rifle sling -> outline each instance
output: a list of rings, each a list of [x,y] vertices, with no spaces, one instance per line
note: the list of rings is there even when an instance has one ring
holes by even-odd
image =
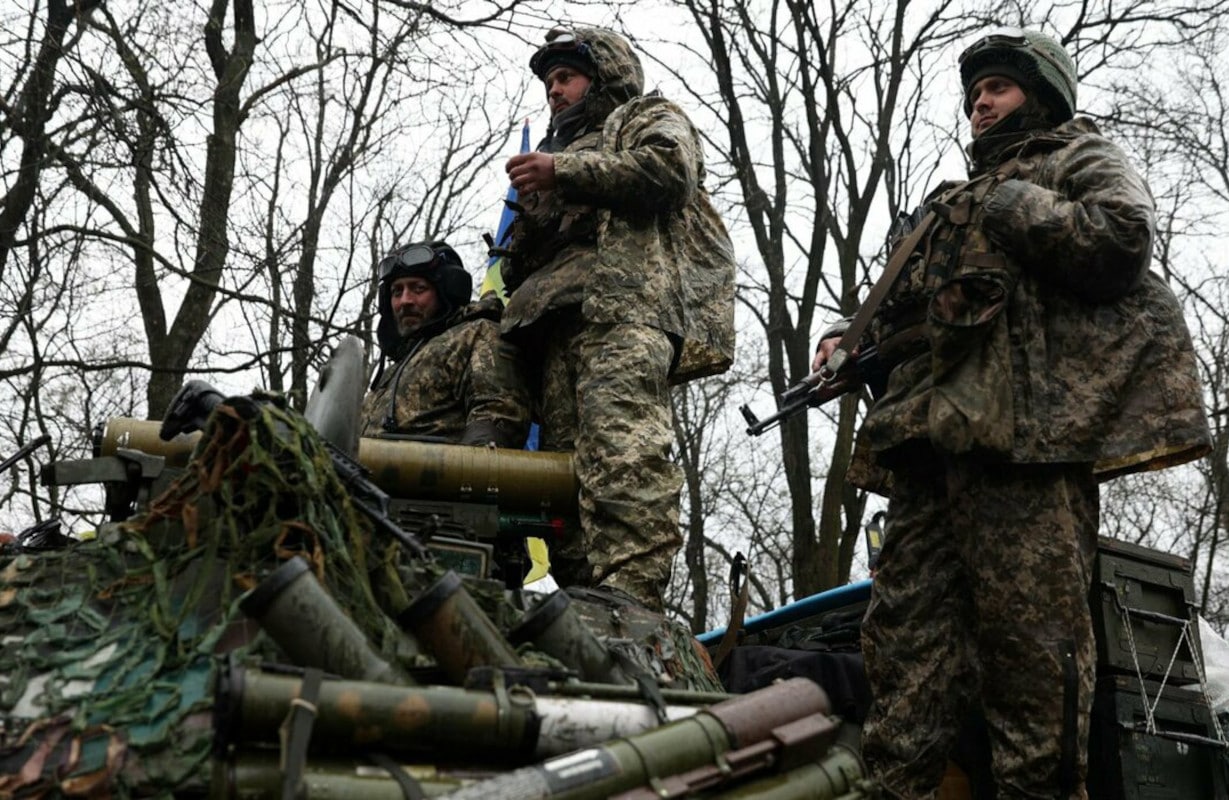
[[[385,753],[376,752],[368,754],[369,760],[378,767],[385,770],[397,784],[402,793],[404,800],[424,800],[428,797],[422,786],[395,761]]]
[[[713,656],[713,663],[715,668],[719,668],[732,651],[742,637],[745,614],[749,601],[750,579],[743,579],[741,588],[735,598],[731,614],[731,618],[726,630]]]
[[[874,315],[886,297],[906,263],[933,223],[936,215],[934,211],[928,211],[900,245],[895,248],[882,274],[858,310],[850,324],[841,337],[833,354],[842,353],[835,371],[839,372],[845,357],[851,353],[861,339]]]

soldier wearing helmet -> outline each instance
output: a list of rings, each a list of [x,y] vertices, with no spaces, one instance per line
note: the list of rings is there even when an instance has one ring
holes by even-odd
[[[1077,79],[1073,62],[1058,41],[1036,31],[1000,30],[977,39],[960,57],[964,110],[971,123],[970,178],[941,184],[892,234],[883,302],[865,306],[846,327],[864,352],[875,344],[883,377],[859,434],[850,480],[889,496],[888,525],[862,633],[866,671],[875,700],[864,729],[863,755],[892,798],[934,797],[962,719],[978,708],[987,721],[998,798],[1086,798],[1087,742],[1094,685],[1095,645],[1087,602],[1099,517],[1098,481],[1184,462],[1207,453],[1210,440],[1191,341],[1176,297],[1149,267],[1155,214],[1149,188],[1124,154],[1088,119],[1075,116]],[[838,338],[823,338],[813,366],[820,369],[838,349]]]
[[[727,369],[732,359],[734,262],[730,240],[703,187],[704,165],[699,134],[680,108],[663,97],[643,94],[644,77],[639,60],[626,40],[609,30],[556,28],[530,59],[529,67],[543,83],[552,115],[550,129],[536,152],[511,157],[506,169],[524,207],[512,227],[503,279],[512,292],[503,319],[503,334],[536,356],[544,449],[574,449],[580,496],[581,537],[552,551],[552,574],[561,585],[602,586],[625,593],[650,608],[660,608],[673,557],[681,543],[678,515],[682,473],[669,457],[673,437],[670,385]]]
[[[439,241],[412,244],[395,249],[378,263],[378,312],[377,338],[381,353],[379,368],[363,404],[362,436],[400,435],[477,445],[522,447],[529,427],[529,395],[515,347],[499,338],[500,303],[494,296],[471,304],[472,280],[454,249]]]

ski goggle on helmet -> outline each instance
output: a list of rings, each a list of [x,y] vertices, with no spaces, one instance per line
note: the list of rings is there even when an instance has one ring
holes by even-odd
[[[379,262],[377,269],[378,278],[382,286],[386,286],[393,280],[403,277],[421,277],[429,281],[452,309],[467,302],[472,292],[472,276],[465,270],[458,254],[445,243],[425,243],[405,246],[394,250]]]
[[[380,261],[378,267],[378,277],[380,281],[385,281],[394,276],[398,277],[420,275],[427,275],[437,259],[437,254],[431,246],[423,244],[404,247],[391,253]]]
[[[545,80],[546,75],[554,66],[566,65],[574,68],[593,78],[596,72],[596,66],[593,60],[590,43],[573,31],[563,28],[555,28],[546,33],[545,42],[532,56],[529,63],[530,70],[541,80]]]
[[[1061,43],[1046,34],[1016,27],[1004,27],[995,30],[979,38],[963,51],[959,57],[960,71],[966,115],[972,110],[968,92],[978,76],[984,76],[993,66],[1010,66],[1025,77],[1030,86],[1040,92],[1059,116],[1059,121],[1070,119],[1075,112],[1077,79],[1074,62]]]

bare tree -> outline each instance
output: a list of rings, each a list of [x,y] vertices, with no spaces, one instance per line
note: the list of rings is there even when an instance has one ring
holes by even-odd
[[[678,0],[699,29],[704,46],[691,51],[697,62],[712,65],[712,80],[698,80],[675,60],[658,59],[659,65],[677,68],[679,81],[714,122],[708,144],[719,154],[712,166],[742,241],[752,241],[756,257],[741,277],[739,298],[765,338],[768,384],[775,395],[808,372],[818,322],[852,314],[883,260],[882,239],[888,219],[917,203],[934,182],[961,160],[964,120],[959,115],[959,88],[952,56],[957,44],[997,24],[1036,26],[1056,34],[1076,56],[1082,81],[1096,94],[1109,74],[1171,57],[1208,39],[1200,31],[1225,11],[1223,2],[1197,8],[1143,0],[1121,5],[968,2],[748,3],[737,0]],[[851,395],[825,412],[833,428],[819,439],[832,445],[824,461],[815,460],[816,439],[801,417],[782,426],[779,435],[780,457],[788,490],[792,595],[805,595],[847,580],[865,501],[845,480],[861,403]],[[934,86],[950,86],[951,98],[934,97]]]
[[[205,7],[174,8],[117,1],[109,4],[52,2],[49,6],[5,12],[6,30],[25,33],[0,44],[0,56],[14,80],[4,87],[0,148],[3,181],[0,351],[0,450],[34,436],[41,425],[56,436],[55,454],[82,453],[92,425],[110,411],[159,417],[189,371],[261,376],[266,385],[304,396],[310,369],[327,336],[368,325],[374,257],[406,237],[477,236],[474,229],[495,219],[503,186],[481,187],[484,171],[507,140],[527,78],[500,79],[500,59],[483,58],[477,69],[445,70],[451,53],[479,50],[472,33],[521,3],[493,6],[481,19],[440,20],[436,12],[449,6],[400,8],[372,2],[272,3],[256,7],[248,0],[214,0]]]
[[[1188,555],[1196,566],[1196,586],[1202,612],[1223,628],[1229,621],[1229,600],[1225,586],[1225,544],[1229,527],[1229,425],[1229,319],[1225,311],[1229,288],[1222,265],[1223,232],[1229,220],[1229,145],[1225,131],[1229,102],[1225,89],[1229,66],[1224,55],[1229,36],[1228,3],[1213,3],[1196,18],[1187,17],[1158,48],[1155,29],[1130,60],[1106,70],[1097,82],[1107,100],[1096,107],[1097,119],[1140,158],[1156,197],[1159,217],[1154,264],[1184,300],[1198,355],[1213,433],[1213,451],[1208,459],[1174,473],[1141,476],[1106,487],[1103,518],[1109,533]],[[1094,38],[1085,52],[1103,53],[1106,46]]]
[[[43,20],[31,13],[24,21],[14,15],[12,28],[6,24],[6,30],[25,29],[28,48],[23,50],[24,58],[6,58],[12,80],[4,89],[3,104],[0,108],[4,124],[0,126],[0,153],[15,139],[21,144],[19,166],[11,173],[5,168],[3,200],[0,204],[0,280],[4,277],[11,250],[18,245],[19,233],[37,196],[41,177],[48,158],[47,127],[58,110],[63,95],[57,90],[56,74],[60,63],[76,44],[77,36],[70,42],[68,33],[101,4],[101,0],[86,0],[70,3],[65,0],[48,0]]]
[[[880,231],[874,216],[894,213],[934,167],[940,142],[925,130],[920,77],[932,69],[941,50],[964,31],[966,23],[945,2],[919,20],[907,15],[907,5],[849,3],[822,8],[806,3],[687,2],[682,3],[702,33],[705,47],[695,56],[712,64],[716,85],[687,83],[694,96],[721,124],[708,143],[720,154],[714,166],[755,245],[758,268],[744,271],[738,298],[761,329],[767,345],[767,377],[774,395],[809,373],[816,316],[851,315],[878,251],[862,246],[869,231]],[[846,581],[864,500],[844,483],[859,406],[851,397],[839,403],[833,451],[816,520],[811,436],[805,416],[788,420],[777,434],[789,499],[789,580],[797,597]]]

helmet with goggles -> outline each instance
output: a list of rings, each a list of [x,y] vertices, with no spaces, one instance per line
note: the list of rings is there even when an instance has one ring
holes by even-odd
[[[443,315],[464,305],[472,298],[473,280],[455,250],[442,240],[408,245],[393,250],[378,263],[378,307],[380,318],[377,328],[377,339],[382,350],[389,353],[397,349],[401,340],[392,310],[391,285],[398,278],[421,277],[433,285],[441,302]]]
[[[551,70],[560,66],[567,66],[577,70],[592,79],[597,76],[597,66],[592,56],[592,45],[576,32],[562,28],[554,28],[547,33],[544,45],[537,50],[530,59],[529,66],[531,70],[539,79],[544,81]]]
[[[1062,45],[1056,40],[1040,32],[1016,28],[1000,28],[980,38],[963,51],[959,60],[965,114],[972,115],[971,89],[978,81],[992,75],[1003,75],[1019,82],[1026,92],[1033,89],[1056,116],[1055,122],[1062,122],[1073,118],[1076,105],[1077,77],[1074,63]]]

